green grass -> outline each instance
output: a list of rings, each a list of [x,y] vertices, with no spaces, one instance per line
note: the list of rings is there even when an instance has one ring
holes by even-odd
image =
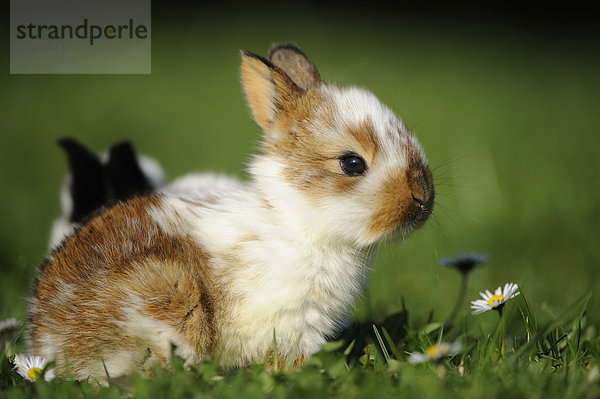
[[[353,312],[356,327],[338,351],[323,351],[300,373],[266,374],[260,366],[225,373],[210,362],[184,372],[176,363],[173,372],[148,381],[135,378],[128,382],[138,396],[214,396],[308,395],[439,397],[598,397],[598,349],[600,266],[599,232],[600,158],[596,155],[600,120],[598,35],[556,26],[535,29],[494,20],[355,13],[342,14],[309,7],[290,12],[224,14],[216,10],[171,16],[153,15],[153,64],[150,76],[0,76],[0,98],[0,319],[16,317],[24,321],[29,287],[38,264],[45,254],[51,221],[59,215],[58,189],[66,171],[66,161],[55,143],[59,137],[71,134],[99,152],[119,140],[130,138],[139,150],[159,160],[172,178],[194,170],[214,170],[244,176],[244,167],[261,134],[247,109],[238,80],[238,50],[242,48],[264,54],[273,40],[297,42],[316,63],[325,80],[367,87],[404,119],[421,141],[434,169],[437,197],[435,213],[424,229],[402,244],[384,247],[378,256],[367,290]],[[507,344],[504,356],[500,356],[497,315],[469,316],[467,306],[462,306],[454,329],[443,332],[443,340],[462,339],[466,352],[441,364],[413,366],[406,362],[407,354],[440,339],[439,324],[451,313],[460,283],[460,275],[438,265],[438,258],[471,249],[491,255],[489,265],[471,273],[465,298],[475,300],[479,291],[515,280],[525,293],[508,304],[505,314]],[[27,384],[16,377],[2,356],[0,396],[126,396],[120,387],[96,390],[84,383]],[[371,322],[375,320],[390,359],[387,363]],[[390,345],[381,326],[395,320],[396,328],[387,329],[394,346]],[[358,339],[347,357],[342,352],[353,338]],[[397,326],[405,309],[409,309],[404,329]],[[520,307],[536,317],[523,322]],[[459,375],[458,366],[464,357],[464,378]],[[586,304],[577,301],[591,292]],[[368,344],[370,356],[362,357]],[[225,379],[212,381],[216,373]]]
[[[269,373],[259,364],[236,370],[223,370],[218,365],[218,360],[208,360],[186,370],[181,359],[173,357],[171,372],[159,369],[150,381],[135,375],[110,382],[108,387],[99,388],[95,381],[79,382],[54,380],[48,383],[40,379],[34,383],[26,382],[11,367],[6,351],[11,352],[12,345],[6,345],[0,359],[0,387],[3,397],[12,398],[31,397],[83,397],[124,398],[131,394],[138,398],[181,397],[263,398],[310,397],[411,397],[430,398],[458,397],[467,398],[549,398],[596,398],[600,393],[600,338],[594,326],[589,325],[586,310],[590,295],[585,295],[546,323],[538,323],[526,300],[526,292],[507,303],[501,319],[495,314],[464,317],[459,325],[444,332],[443,323],[433,321],[423,324],[414,325],[408,321],[406,309],[376,324],[367,322],[354,325],[346,331],[348,338],[329,343],[300,371],[293,371],[289,367]],[[457,341],[463,342],[463,350],[458,354],[415,365],[407,362],[409,352],[422,351],[436,342]],[[496,319],[491,330],[483,329],[478,319],[489,316]]]

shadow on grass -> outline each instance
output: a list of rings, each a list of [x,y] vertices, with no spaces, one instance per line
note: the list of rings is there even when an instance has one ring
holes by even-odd
[[[338,352],[344,352],[347,357],[347,363],[349,367],[352,367],[368,352],[367,347],[374,348],[378,351],[377,358],[383,358],[381,351],[381,344],[378,342],[374,332],[374,325],[378,331],[384,331],[391,338],[392,342],[396,347],[400,347],[401,342],[406,338],[408,331],[408,310],[402,310],[387,317],[379,322],[371,320],[360,322],[355,322],[343,330],[339,335],[335,337],[335,340],[343,340],[343,344]],[[387,351],[392,350],[387,343]]]

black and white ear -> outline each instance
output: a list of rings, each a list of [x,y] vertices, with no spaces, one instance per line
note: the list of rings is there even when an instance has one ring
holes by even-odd
[[[67,216],[72,223],[79,223],[85,220],[92,213],[108,201],[106,184],[104,174],[104,168],[98,157],[74,139],[70,138],[63,138],[57,143],[66,151],[70,172],[70,180],[69,189],[72,202],[72,208],[64,211],[71,213]]]
[[[109,194],[109,198],[116,200],[124,200],[136,195],[142,195],[152,192],[153,187],[144,173],[139,163],[132,145],[130,142],[122,142],[111,146],[109,153],[109,157],[105,167],[105,172],[108,184]]]
[[[269,55],[270,62],[285,72],[292,80],[295,84],[304,90],[319,86],[322,82],[318,69],[298,47],[292,44],[276,44],[271,49]]]
[[[158,164],[150,159],[142,157],[138,158],[131,143],[123,142],[113,145],[109,152],[107,161],[103,163],[98,157],[73,138],[64,138],[59,140],[59,145],[63,148],[67,155],[70,173],[68,184],[69,192],[64,201],[66,205],[63,205],[64,217],[72,223],[82,224],[101,207],[118,201],[122,201],[137,195],[142,195],[150,193],[164,183],[164,173]]]
[[[292,80],[284,71],[267,60],[259,56],[248,52],[242,51],[241,56],[241,77],[243,86],[251,109],[255,120],[260,125],[262,129],[268,132],[280,113],[284,113],[292,108],[304,91],[297,85]]]

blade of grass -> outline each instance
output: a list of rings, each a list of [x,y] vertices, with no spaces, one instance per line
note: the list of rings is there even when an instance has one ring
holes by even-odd
[[[302,334],[299,334],[299,335],[296,341],[291,355],[288,361],[288,363],[285,371],[288,372],[292,369],[296,356],[298,352],[300,340],[301,340]]]
[[[397,360],[401,359],[401,355],[397,347],[394,343],[392,339],[389,334],[385,328],[386,327],[381,327],[383,335],[387,342],[392,352],[392,353]]]
[[[102,359],[102,363],[104,371],[106,375],[108,387],[109,386],[111,385],[111,378],[110,376],[104,360],[105,359]]]
[[[438,337],[437,344],[438,344],[442,343],[443,339],[444,331],[444,325],[442,324],[440,328],[440,331]]]
[[[353,339],[346,349],[344,351],[344,355],[347,356],[350,354],[355,344],[356,340],[357,339]]]
[[[585,309],[591,297],[591,292],[589,292],[577,300],[551,322],[537,332],[530,342],[527,343],[520,348],[507,364],[511,364],[513,365],[523,356],[532,349],[532,347],[542,340],[549,338],[551,339],[552,333],[569,319],[574,311],[581,308]]]
[[[276,337],[276,332],[274,328],[273,331],[273,361],[274,363],[273,368],[273,372],[276,373],[278,372],[278,351]]]
[[[389,363],[390,356],[384,343],[375,324],[373,324],[373,329],[374,331],[380,346],[382,350],[382,352],[386,361],[386,363]]]

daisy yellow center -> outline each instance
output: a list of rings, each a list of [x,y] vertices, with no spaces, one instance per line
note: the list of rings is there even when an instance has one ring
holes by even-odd
[[[497,304],[502,302],[504,298],[504,295],[500,294],[501,295],[494,295],[487,301],[488,305],[492,306],[496,306]]]
[[[28,370],[28,375],[31,379],[35,381],[38,377],[42,375],[43,373],[42,369],[41,369],[37,367],[33,367]]]
[[[438,354],[439,350],[439,346],[438,344],[434,344],[425,351],[427,356],[431,358],[436,356]]]

